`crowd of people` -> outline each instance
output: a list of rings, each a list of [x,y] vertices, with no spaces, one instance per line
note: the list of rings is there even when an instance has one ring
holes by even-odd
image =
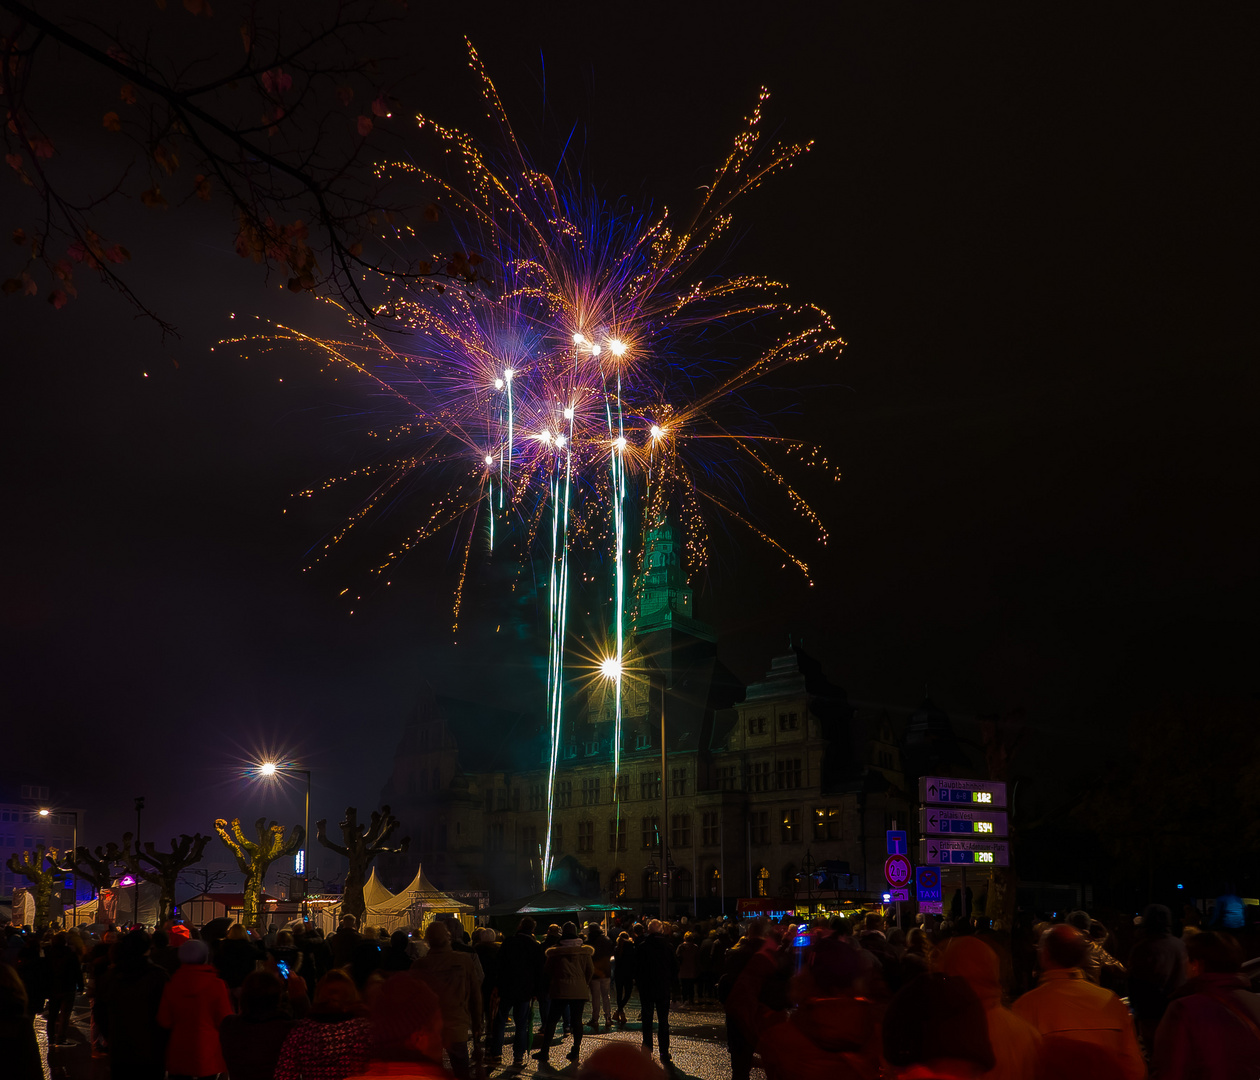
[[[67,1044],[76,997],[89,995],[91,1056],[108,1061],[113,1080],[226,1077],[232,1080],[349,1080],[362,1077],[469,1077],[522,1068],[531,1054],[542,1071],[552,1067],[552,1051],[566,1051],[582,1080],[660,1078],[671,1067],[670,1012],[705,1005],[724,1017],[732,1080],[747,1080],[758,1066],[770,1080],[956,1080],[982,1077],[991,1080],[1251,1080],[1260,1075],[1260,1002],[1243,967],[1252,939],[1189,924],[1176,932],[1169,909],[1154,904],[1145,911],[1127,948],[1086,911],[1003,935],[962,919],[939,926],[928,916],[906,934],[877,913],[775,925],[763,920],[696,923],[537,924],[526,916],[510,934],[438,917],[420,932],[360,929],[350,916],[329,936],[301,925],[260,934],[221,919],[198,930],[175,921],[159,929],[6,930],[0,966],[0,1056],[6,1078],[33,1080],[44,1076],[32,1018],[44,1016],[49,1047]],[[582,1038],[602,1029],[639,1033],[582,1057]]]

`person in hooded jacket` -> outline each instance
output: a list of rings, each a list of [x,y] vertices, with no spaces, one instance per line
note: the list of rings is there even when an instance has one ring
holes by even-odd
[[[256,968],[261,955],[259,949],[250,939],[248,931],[240,923],[235,923],[228,929],[225,939],[220,943],[215,955],[215,963],[223,980],[235,996],[246,976]]]
[[[231,1080],[272,1080],[280,1054],[294,1021],[282,1008],[286,995],[285,983],[281,976],[270,970],[254,971],[247,976],[241,987],[239,1015],[225,1017],[220,1027],[220,1046]]]
[[[1153,1073],[1161,1080],[1253,1080],[1260,1075],[1260,997],[1251,992],[1242,972],[1243,952],[1233,935],[1220,931],[1195,934],[1186,944],[1189,979],[1173,995],[1158,1026],[1154,1040]]]
[[[405,974],[392,974],[382,983],[371,1004],[370,1019],[372,1036],[369,1062],[363,1071],[352,1074],[347,1080],[370,1080],[386,1076],[392,1080],[436,1080],[450,1075],[442,1066],[444,1017],[435,994],[424,982]]]
[[[829,933],[814,933],[809,948],[798,958],[792,937],[785,936],[780,943],[771,938],[747,961],[725,1004],[746,1038],[760,1056],[768,1080],[873,1080],[879,1075],[878,1008],[863,997],[873,962],[868,955]],[[800,967],[789,983],[789,995],[796,1007],[792,1012],[771,1009],[762,1000],[763,984],[785,965],[795,966],[799,959]]]
[[[171,1032],[166,1051],[166,1069],[171,1078],[212,1076],[227,1069],[220,1049],[218,1033],[222,1020],[233,1012],[228,989],[209,959],[209,949],[202,940],[190,940],[179,948],[181,966],[165,986],[157,1015],[159,1024]]]
[[[70,945],[67,932],[61,931],[53,935],[51,942],[44,947],[45,985],[47,996],[47,1033],[49,1044],[68,1045],[69,1023],[77,993],[83,988],[84,982],[81,962],[78,954]]]
[[[370,1023],[363,1017],[359,994],[350,975],[343,970],[335,969],[326,974],[317,985],[313,1005],[306,1017],[295,1024],[284,1041],[274,1073],[274,1080],[339,1080],[362,1071],[368,1060],[370,1041]]]
[[[582,1035],[582,1015],[589,996],[589,985],[594,973],[593,958],[594,950],[582,940],[574,923],[568,921],[563,925],[561,943],[546,951],[545,970],[548,981],[550,1003],[539,1049],[533,1056],[544,1065],[548,1065],[550,1048],[556,1027],[565,1008],[569,1008],[572,1019],[573,1047],[567,1058],[572,1061],[579,1060]]]
[[[1002,988],[1000,978],[1000,960],[996,952],[982,940],[972,935],[947,939],[937,955],[934,969],[946,975],[964,978],[984,1007],[989,1037],[995,1060],[993,1068],[978,1075],[983,1080],[1036,1080],[1042,1040],[1038,1030],[1002,1005]]]
[[[613,977],[616,990],[616,1009],[613,1019],[622,1027],[626,1025],[625,1007],[629,1000],[633,991],[635,976],[635,953],[636,943],[628,932],[622,931],[617,938],[614,954]]]
[[[382,970],[389,973],[409,971],[414,961],[410,951],[410,938],[407,930],[396,930],[391,935],[389,945],[382,954]]]
[[[611,982],[614,959],[614,946],[598,924],[593,923],[588,925],[587,943],[593,951],[592,961],[594,972],[590,985],[591,1015],[589,1023],[592,1029],[598,1031],[598,1022],[601,1004],[605,1020],[605,1030],[611,1030],[612,1016]]]
[[[104,970],[97,980],[93,1009],[93,1017],[97,1030],[106,1044],[112,1076],[133,1077],[137,1080],[161,1080],[165,1070],[166,1031],[158,1021],[158,1014],[168,980],[167,971],[152,962],[150,956],[151,940],[144,930],[134,930],[123,937],[116,945],[116,963]]]

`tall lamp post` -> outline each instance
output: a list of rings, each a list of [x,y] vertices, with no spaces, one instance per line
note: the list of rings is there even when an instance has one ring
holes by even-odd
[[[302,852],[302,900],[305,905],[307,898],[307,885],[309,878],[308,856],[310,799],[311,791],[311,770],[299,768],[289,763],[278,763],[269,761],[261,763],[258,767],[258,774],[268,779],[280,774],[297,774],[305,776],[306,782],[304,826],[304,832]]]
[[[145,807],[145,797],[135,797],[134,801],[137,820],[135,837],[137,866],[140,852],[140,829],[141,813]],[[133,892],[133,926],[138,925],[138,906],[140,887],[140,878],[138,872],[134,875]]]
[[[77,822],[78,816],[77,811],[63,811],[73,815],[73,833],[71,857],[72,885],[73,892],[72,911],[73,922],[77,927]],[[38,814],[44,818],[48,818],[54,813],[47,808],[41,808]]]

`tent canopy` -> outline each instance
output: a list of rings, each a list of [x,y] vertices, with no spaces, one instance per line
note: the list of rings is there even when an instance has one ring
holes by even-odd
[[[623,906],[594,899],[584,898],[557,890],[545,891],[495,905],[489,908],[487,914],[491,916],[499,916],[517,914],[559,914],[584,911],[611,912],[631,910]]]

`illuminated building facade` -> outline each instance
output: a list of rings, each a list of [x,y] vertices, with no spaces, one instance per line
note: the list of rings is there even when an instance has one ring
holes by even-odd
[[[596,895],[648,910],[660,910],[660,829],[665,828],[672,914],[733,911],[738,897],[870,897],[884,890],[885,829],[910,824],[900,742],[888,714],[851,708],[842,689],[825,680],[819,662],[798,648],[773,660],[764,678],[744,688],[717,658],[715,633],[694,615],[675,534],[669,526],[648,533],[647,570],[624,668],[622,746],[616,790],[613,765],[614,684],[598,679],[576,691],[568,708],[553,798],[553,868],[547,886]],[[536,719],[425,693],[405,728],[383,796],[412,838],[409,853],[382,861],[381,871],[401,886],[418,856],[429,878],[442,889],[487,889],[496,902],[543,889],[541,860],[548,819],[547,742]],[[661,767],[661,702],[667,751],[664,778]],[[668,788],[667,821],[661,822],[661,783]]]

